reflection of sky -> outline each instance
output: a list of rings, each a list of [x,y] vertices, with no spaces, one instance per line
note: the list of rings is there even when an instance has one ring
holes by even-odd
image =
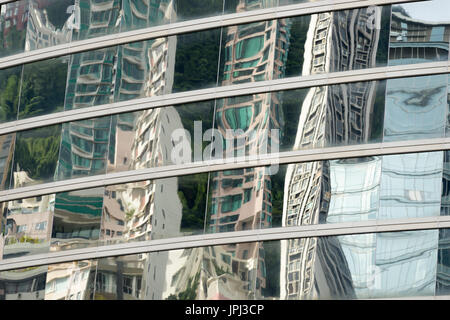
[[[402,5],[402,6],[408,13],[412,18],[421,20],[425,21],[436,22],[450,22],[450,0],[434,0],[432,1],[427,1]]]

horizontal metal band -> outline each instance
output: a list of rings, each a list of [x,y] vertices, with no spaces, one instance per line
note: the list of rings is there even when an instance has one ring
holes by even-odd
[[[421,76],[445,74],[450,73],[450,61],[403,65],[373,68],[304,76],[226,86],[170,94],[137,99],[115,103],[59,112],[0,124],[0,135],[68,122],[100,117],[149,109],[223,98],[227,97],[247,95],[278,91],[307,88],[311,87],[367,81],[371,81]]]
[[[230,26],[240,24],[305,15],[363,7],[423,1],[426,0],[418,0],[414,1],[408,0],[323,0],[315,2],[310,2],[278,7],[216,16],[174,23],[131,31],[118,33],[100,37],[72,42],[35,50],[0,58],[0,70],[14,66],[76,53],[93,50],[134,42],[205,30]]]
[[[244,168],[316,161],[386,155],[410,153],[431,152],[435,151],[450,150],[450,138],[437,138],[435,139],[402,141],[398,142],[388,142],[369,144],[334,147],[306,150],[292,151],[242,158],[200,161],[187,164],[166,166],[98,175],[53,182],[34,185],[15,189],[0,191],[0,202],[10,201],[49,194],[101,187],[105,186],[130,183],[134,182],[203,173]]]
[[[198,247],[213,246],[248,242],[275,241],[279,240],[312,237],[333,236],[370,233],[393,232],[437,229],[450,228],[450,216],[436,216],[435,217],[380,220],[346,223],[326,224],[251,230],[190,236],[119,244],[64,251],[52,252],[2,260],[0,260],[0,271],[52,264],[89,259],[97,259],[107,257],[173,250]]]

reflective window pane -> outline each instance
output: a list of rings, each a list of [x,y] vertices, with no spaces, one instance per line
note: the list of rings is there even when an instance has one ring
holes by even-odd
[[[120,28],[122,32],[155,26],[169,23],[176,19],[176,1],[172,0],[158,0],[150,2],[142,0],[122,0],[122,16],[120,24]]]
[[[61,139],[61,125],[53,125],[55,126],[44,127],[16,133],[16,137],[14,157],[13,175],[11,183],[11,188],[17,188],[42,183],[50,182],[54,180],[55,172],[59,156]]]
[[[24,65],[21,89],[19,109],[19,119],[27,118],[63,111],[64,109],[67,76],[68,68],[67,64],[68,58],[63,57],[33,63]]]
[[[84,260],[78,261],[64,263],[53,265],[49,265],[45,285],[45,300],[92,300],[95,289],[95,276],[97,264],[97,260]]]
[[[98,118],[90,120],[83,120],[75,122],[65,123],[62,126],[61,150],[59,154],[58,167],[58,171],[55,176],[57,180],[62,180],[105,173],[108,154],[108,149],[110,136],[111,120],[111,116],[108,117]]]
[[[0,70],[0,123],[17,120],[17,117],[21,82],[22,70],[22,66],[18,66],[12,68]]]
[[[278,6],[278,0],[255,0],[251,1],[241,0],[224,0],[225,15],[226,14],[244,12],[254,10],[269,8]]]
[[[58,251],[97,246],[100,232],[101,219],[102,213],[104,188],[97,188],[78,191],[73,191],[56,194],[54,216],[51,237],[51,251]]]
[[[359,221],[426,217],[444,215],[447,207],[445,193],[441,204],[441,188],[447,191],[444,164],[444,152],[424,153],[311,162],[268,167],[259,167],[224,171],[211,173],[209,192],[211,199],[208,203],[208,213],[205,232],[214,233],[286,226],[308,225],[330,223],[346,223]]]
[[[164,290],[164,284],[163,280],[165,268],[164,262],[158,259],[158,272],[155,271],[156,267],[151,268],[151,263],[155,261],[154,257],[168,256],[166,252],[159,253],[140,254],[99,259],[97,268],[94,300],[133,300],[142,299],[145,293],[144,287],[148,291],[149,287],[154,291],[160,291]],[[154,277],[152,272],[155,272]],[[145,271],[145,277],[143,274]]]
[[[108,165],[108,173],[121,171],[132,170],[176,164],[189,163],[195,161],[200,161],[209,159],[206,141],[211,141],[211,134],[214,106],[214,101],[201,102],[170,107],[158,108],[113,116],[109,146]]]
[[[384,132],[384,141],[392,141],[433,138],[441,137],[445,136],[445,129],[447,124],[448,108],[447,97],[448,75],[435,75],[433,76],[408,78],[387,80]]]
[[[169,3],[176,8],[175,10],[176,12],[172,21],[180,21],[196,19],[202,18],[210,16],[214,16],[221,15],[223,11],[223,0],[173,0]]]
[[[70,56],[68,64],[68,70],[67,79],[62,80],[67,83],[64,102],[66,110],[76,109],[84,107],[89,107],[113,102],[113,95],[115,78],[114,67],[115,60],[117,59],[118,47],[112,47],[98,50],[79,53]]]
[[[22,53],[24,51],[27,31],[29,0],[21,0],[19,1],[15,1],[1,6],[0,13],[1,18],[0,22],[1,26],[0,49],[0,57],[4,57],[10,55]]]
[[[439,239],[437,230],[352,235],[284,240],[273,242],[264,242],[263,247],[269,244],[264,263],[259,266],[259,273],[270,272],[270,276],[279,273],[279,281],[269,280],[275,278],[268,278],[266,291],[268,295],[263,296],[267,299],[295,300],[326,299],[361,299],[406,297],[417,296],[421,297],[434,295],[437,280],[436,271]],[[267,270],[268,265],[276,270]]]
[[[51,230],[55,205],[55,194],[47,195],[30,198],[11,201],[2,204],[3,222],[3,259],[13,258],[31,254],[45,253],[49,251]]]
[[[38,267],[29,267],[29,268],[0,272],[0,300],[44,300],[45,294],[45,282],[47,274],[47,266],[42,266]]]
[[[0,190],[2,190],[10,188],[11,177],[12,173],[13,159],[14,150],[16,134],[9,134],[7,135],[0,136],[0,182]]]
[[[119,32],[120,20],[121,0],[100,0],[96,1],[84,0],[80,0],[73,8],[70,20],[72,24],[72,41],[88,39],[113,34]]]
[[[450,285],[448,280],[450,276],[450,229],[439,229],[439,238],[438,261],[437,268],[436,295],[450,295]]]
[[[60,44],[71,42],[71,31],[73,27],[71,23],[73,16],[74,0],[48,0],[44,2],[35,0],[29,0],[29,9],[26,38],[25,51],[29,51],[54,46]]]
[[[177,35],[176,44],[175,69],[173,80],[173,92],[178,92],[215,87],[217,82],[217,71],[219,59],[221,30],[220,28],[193,33]]]
[[[142,241],[183,236],[203,233],[206,202],[208,173],[194,175],[144,181],[123,185],[107,186],[105,192],[101,232],[101,238],[105,244],[109,244],[121,242]]]
[[[390,37],[389,65],[410,64],[437,61],[445,61],[449,59],[450,23],[450,4],[445,0],[433,0],[423,2],[399,4],[392,7],[392,19]]]

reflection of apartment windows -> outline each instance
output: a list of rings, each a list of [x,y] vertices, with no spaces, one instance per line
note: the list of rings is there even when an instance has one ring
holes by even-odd
[[[41,230],[39,231],[46,230],[47,226],[47,222],[46,221],[36,224],[35,229],[36,230]]]
[[[132,286],[133,281],[132,277],[128,276],[124,276],[123,281],[123,292],[128,294],[132,294],[133,292],[133,284]]]
[[[18,233],[27,231],[27,225],[20,225],[17,227],[17,231]]]
[[[241,206],[242,200],[242,194],[237,194],[239,195],[234,195],[222,197],[221,200],[222,200],[221,205],[221,212],[224,213],[230,212],[238,210]]]

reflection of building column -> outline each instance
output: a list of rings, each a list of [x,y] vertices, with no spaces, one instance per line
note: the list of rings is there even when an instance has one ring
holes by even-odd
[[[280,78],[284,74],[289,38],[289,22],[283,19],[229,27],[226,29],[225,42],[225,56],[222,85],[228,85]],[[272,203],[271,180],[264,167],[220,172],[212,175],[211,193],[212,197],[211,218],[209,222],[210,231],[217,232],[234,231],[270,227],[272,219]],[[233,146],[225,146],[224,155],[230,153],[234,156],[254,155],[265,152],[264,145],[271,149],[273,145],[278,144],[280,136],[271,136],[271,129],[280,129],[283,125],[283,117],[278,94],[274,93],[224,99],[217,104],[216,117],[217,128],[224,138],[228,139],[227,130],[233,130]],[[233,281],[223,279],[224,275],[217,274],[207,281],[216,281],[214,285],[217,291],[214,295],[208,291],[208,296],[224,298],[248,298],[249,291],[260,297],[261,289],[265,287],[264,262],[262,244],[238,244],[234,246],[223,246],[229,261],[228,269],[241,277],[234,279],[236,292],[231,289]],[[240,0],[235,12],[250,10],[263,5],[262,1],[256,1],[251,4]],[[231,284],[228,289],[224,283]]]
[[[356,83],[339,86],[318,87],[310,89],[303,102],[295,145],[295,149],[324,147],[338,143],[359,143],[368,141],[370,130],[370,116],[374,105],[375,83]],[[312,15],[307,37],[303,73],[308,74],[349,70],[374,66],[379,37],[379,30],[370,27],[367,23],[370,14],[366,8],[345,11]],[[280,292],[282,299],[309,299],[318,297],[318,290],[334,297],[352,296],[352,290],[348,268],[344,264],[339,265],[334,271],[334,278],[320,283],[315,274],[325,267],[326,256],[342,256],[340,245],[325,238],[304,238],[282,242]],[[283,225],[288,226],[317,224],[326,222],[331,197],[330,166],[329,162],[315,162],[288,166],[286,175],[283,218]],[[381,20],[381,15],[377,14],[376,19]]]
[[[180,236],[182,205],[177,196],[178,178],[168,178],[108,187],[105,196],[102,230],[102,238],[109,242],[120,241],[137,241]],[[181,119],[175,107],[156,108],[140,112],[126,121],[118,116],[114,120],[109,148],[108,171],[133,170],[170,164],[173,144],[171,137],[174,130],[182,127]],[[175,57],[176,36],[120,46],[117,67],[117,78],[115,82],[115,93],[117,101],[141,97],[147,97],[170,93],[172,89]],[[145,299],[162,299],[169,280],[165,270],[170,260],[168,252],[144,254],[136,256],[134,262],[122,261],[122,267],[125,271],[132,264],[141,271],[142,276],[139,280],[139,286],[134,297]],[[167,8],[163,19],[173,15],[172,2],[166,2],[158,8],[142,7],[137,8],[135,2],[129,0],[124,6],[123,30],[153,25],[155,16],[161,19],[162,9]],[[109,267],[100,262],[100,274]]]

